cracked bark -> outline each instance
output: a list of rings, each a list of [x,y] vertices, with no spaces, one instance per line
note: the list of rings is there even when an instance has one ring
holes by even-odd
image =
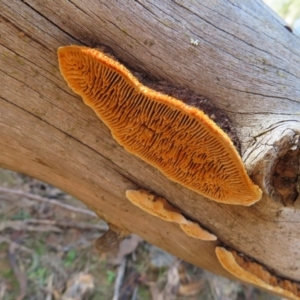
[[[199,2],[179,1],[111,1],[109,5],[103,1],[38,1],[34,0],[18,1],[2,0],[0,4],[1,39],[0,44],[0,67],[2,88],[0,92],[0,166],[33,176],[50,183],[77,197],[108,221],[138,234],[150,242],[194,264],[218,274],[231,277],[218,263],[213,248],[221,242],[260,262],[276,275],[295,280],[300,278],[300,241],[299,184],[299,155],[295,151],[299,150],[300,112],[300,39],[285,28],[283,22],[260,1],[203,1]],[[78,44],[92,47],[109,46],[117,58],[133,71],[145,74],[153,79],[169,82],[173,86],[187,88],[207,98],[230,119],[241,142],[241,154],[248,170],[254,180],[264,191],[263,199],[252,207],[243,207],[220,205],[170,181],[152,167],[126,152],[112,138],[109,131],[87,106],[68,89],[58,70],[56,49],[61,45]],[[145,214],[126,200],[125,189],[144,188],[162,196],[182,210],[187,217],[200,223],[218,237],[218,242],[200,242],[185,236],[176,225],[167,223]],[[199,41],[197,47],[191,43],[191,39]]]

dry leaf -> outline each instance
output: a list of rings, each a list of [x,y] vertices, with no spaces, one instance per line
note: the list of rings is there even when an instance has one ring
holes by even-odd
[[[92,275],[85,273],[78,273],[70,279],[67,283],[67,287],[65,292],[62,297],[62,300],[81,300],[86,299],[91,295],[94,290],[95,286],[94,285],[94,279]]]
[[[144,241],[138,236],[134,234],[132,234],[126,238],[121,242],[120,241],[118,253],[117,252],[116,256],[109,259],[109,263],[116,265],[120,264],[123,258],[128,255],[134,252],[138,246],[140,242]]]
[[[180,284],[178,291],[178,295],[179,294],[183,296],[193,296],[197,295],[200,291],[204,289],[206,280],[201,279],[199,280],[183,284]]]
[[[160,293],[156,284],[150,286],[150,290],[151,294],[153,300],[176,300],[179,286],[180,282],[180,278],[178,269],[180,262],[180,261],[176,260],[170,267],[168,271],[167,278],[167,282],[164,288]]]

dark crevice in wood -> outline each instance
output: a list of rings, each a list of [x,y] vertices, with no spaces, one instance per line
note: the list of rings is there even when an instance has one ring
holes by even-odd
[[[285,154],[279,157],[273,175],[273,184],[274,188],[280,195],[284,205],[287,206],[293,206],[299,195],[299,182],[300,174],[299,165],[300,145],[299,141],[298,144],[293,146],[297,149],[287,151]]]

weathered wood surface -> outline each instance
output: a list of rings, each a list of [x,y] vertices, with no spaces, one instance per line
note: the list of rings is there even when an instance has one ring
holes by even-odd
[[[250,207],[242,207],[217,204],[168,180],[160,172],[128,153],[113,140],[108,129],[81,100],[70,91],[59,72],[56,51],[61,45],[78,44],[93,47],[101,45],[109,46],[118,58],[130,68],[190,89],[209,98],[230,117],[238,132],[242,145],[242,154],[250,171],[262,154],[273,148],[274,143],[269,141],[268,133],[277,141],[279,137],[288,135],[292,140],[300,127],[300,39],[286,29],[279,19],[260,1],[115,1],[33,1],[18,1],[0,0],[0,69],[1,73],[0,106],[0,166],[27,174],[50,183],[77,197],[110,222],[119,224],[164,249],[198,266],[225,276],[229,276],[218,263],[214,253],[214,247],[221,242],[257,260],[279,275],[296,280],[300,278],[300,213],[297,206],[284,206],[265,195],[261,201]],[[133,207],[125,198],[125,189],[145,188],[165,197],[192,219],[197,220],[219,237],[219,242],[201,242],[185,236],[176,225],[163,222]],[[260,183],[259,169],[254,179]],[[197,46],[191,43],[191,39],[199,41]]]

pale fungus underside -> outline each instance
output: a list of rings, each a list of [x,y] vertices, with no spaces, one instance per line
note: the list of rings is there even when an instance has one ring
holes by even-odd
[[[281,279],[273,275],[262,266],[255,262],[251,261],[245,257],[241,257],[234,251],[230,251],[222,247],[216,247],[215,251],[218,259],[222,266],[230,273],[236,277],[246,282],[259,286],[263,288],[280,294],[291,299],[300,299],[300,284],[285,279]]]
[[[230,138],[207,116],[200,110],[181,101],[151,89],[143,85],[122,65],[98,50],[79,46],[66,46],[58,49],[60,71],[71,89],[82,97],[85,103],[91,107],[102,121],[109,127],[114,138],[120,144],[129,152],[134,154],[157,168],[170,179],[215,201],[230,204],[250,205],[261,199],[261,191],[250,179],[244,167],[243,163]]]
[[[200,225],[194,222],[187,220],[181,213],[178,209],[169,204],[167,200],[161,197],[155,195],[145,190],[127,190],[126,195],[127,199],[132,203],[148,213],[163,220],[170,222],[178,223],[183,231],[188,235],[194,238],[206,241],[213,241],[217,240],[217,237],[201,227]]]
[[[187,220],[185,221],[187,222],[179,224],[182,231],[186,233],[189,236],[194,238],[203,240],[208,241],[213,241],[217,240],[217,237],[214,235],[210,233],[201,227],[198,223]]]

